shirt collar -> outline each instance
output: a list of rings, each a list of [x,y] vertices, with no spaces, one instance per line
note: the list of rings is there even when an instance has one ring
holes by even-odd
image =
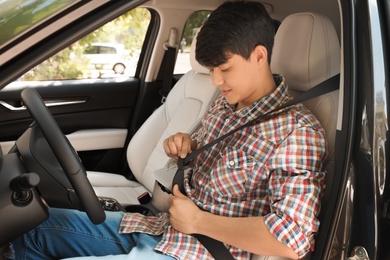
[[[278,74],[274,74],[273,77],[277,87],[272,93],[262,98],[255,102],[251,105],[234,112],[238,117],[248,117],[248,119],[253,119],[261,115],[266,113],[271,110],[286,102],[291,97],[288,93],[288,88],[285,82],[285,78]],[[235,106],[229,105],[224,99],[225,107],[233,111]]]

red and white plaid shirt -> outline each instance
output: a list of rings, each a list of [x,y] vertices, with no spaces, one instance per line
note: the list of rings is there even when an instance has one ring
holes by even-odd
[[[327,145],[324,131],[317,119],[303,105],[299,104],[266,116],[266,119],[255,125],[241,130],[202,153],[192,161],[192,170],[188,171],[184,181],[186,194],[202,209],[218,215],[234,217],[264,216],[265,223],[269,230],[277,239],[293,249],[301,257],[314,249],[314,236],[318,230],[319,222],[317,218],[320,208],[320,200],[325,184],[325,170],[327,159]],[[222,96],[216,100],[202,122],[202,126],[192,137],[198,141],[198,148],[255,118],[275,108],[290,99],[282,76],[274,75],[278,87],[274,92],[251,105],[238,111],[229,105]],[[178,259],[213,259],[207,250],[193,237],[177,231],[170,225],[169,214],[163,213],[156,216],[148,216],[132,213],[126,213],[120,227],[119,233],[142,232],[154,235],[164,235],[155,249]],[[250,259],[250,253],[234,247],[227,246],[235,259]]]

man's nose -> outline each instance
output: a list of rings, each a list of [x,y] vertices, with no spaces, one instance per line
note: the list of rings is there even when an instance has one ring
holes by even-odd
[[[216,68],[215,68],[211,74],[212,81],[214,86],[218,87],[222,85],[224,81],[223,77],[222,72],[220,69]]]

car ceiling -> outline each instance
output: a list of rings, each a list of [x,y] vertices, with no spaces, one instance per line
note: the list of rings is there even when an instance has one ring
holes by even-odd
[[[158,68],[164,52],[162,45],[167,41],[170,28],[176,28],[178,31],[178,36],[182,34],[183,27],[188,17],[194,12],[200,10],[213,10],[222,3],[226,1],[222,0],[210,0],[206,1],[202,0],[152,0],[144,3],[142,6],[156,10],[159,14],[161,21],[161,27],[155,43],[157,47],[154,50],[151,60],[148,73],[145,79],[147,81],[151,81],[157,77]],[[325,15],[331,19],[340,38],[340,16],[338,0],[317,1],[309,0],[260,0],[266,7],[273,18],[277,20],[281,21],[287,16],[293,13],[304,12],[317,12]]]
[[[340,27],[340,16],[338,0],[317,1],[309,0],[260,0],[266,7],[273,18],[282,21],[287,16],[293,13],[304,12],[308,11],[321,13],[329,17],[332,21],[338,32]],[[190,10],[194,11],[199,10],[199,6],[206,10],[212,10],[225,1],[223,0],[210,0],[206,1],[202,0],[153,0],[145,3],[144,5],[159,10],[167,9],[180,11],[181,10]]]
[[[136,5],[142,4],[142,6],[154,9],[159,13],[161,27],[158,33],[157,38],[155,43],[157,47],[153,52],[149,66],[149,70],[145,80],[149,81],[156,78],[159,65],[164,51],[162,47],[168,37],[170,28],[178,28],[178,35],[181,35],[186,20],[194,11],[201,10],[212,10],[225,1],[221,0],[210,0],[206,1],[202,0],[152,0],[148,1],[138,0],[133,1],[112,1],[119,5],[128,6],[123,9]],[[321,13],[327,16],[332,20],[339,35],[340,35],[340,16],[338,0],[317,1],[309,0],[261,0],[265,5],[273,18],[281,21],[289,14],[308,11]],[[57,30],[61,27],[62,20],[74,20],[78,17],[82,16],[90,10],[111,1],[108,0],[96,0],[71,13],[50,25],[49,27],[14,45],[9,49],[4,51],[0,49],[1,57],[0,66],[10,60],[18,53],[21,53],[34,43],[39,41]],[[6,75],[11,79],[12,75]],[[108,18],[101,18],[102,21]],[[89,27],[93,29],[94,25]],[[18,74],[14,70],[13,73]]]

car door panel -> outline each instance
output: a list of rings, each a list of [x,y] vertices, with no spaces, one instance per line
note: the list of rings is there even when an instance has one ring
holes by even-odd
[[[128,79],[89,80],[46,82],[29,84],[25,82],[17,82],[0,91],[0,100],[4,104],[13,105],[15,111],[0,104],[0,132],[1,138],[0,142],[3,152],[7,152],[13,146],[13,142],[25,131],[32,120],[27,110],[23,109],[20,94],[25,87],[33,87],[37,89],[62,130],[69,138],[72,144],[79,153],[82,160],[87,162],[88,170],[96,170],[115,171],[121,159],[129,125],[131,121],[139,92],[140,81],[134,78]],[[106,157],[111,158],[104,162]]]

